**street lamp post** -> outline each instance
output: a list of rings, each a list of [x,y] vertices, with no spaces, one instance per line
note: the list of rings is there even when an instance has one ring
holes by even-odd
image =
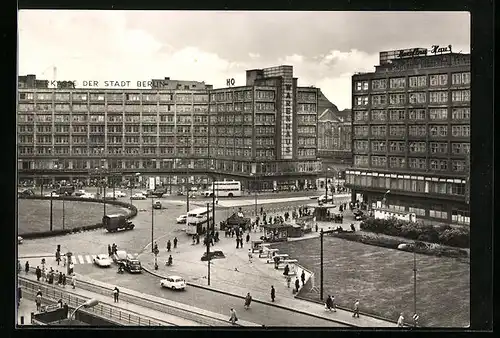
[[[414,286],[414,315],[413,317],[414,321],[414,325],[416,328],[418,321],[417,309],[416,306],[417,300],[416,296],[417,292],[417,277],[416,258],[416,243],[414,243],[413,254],[413,260]]]
[[[215,232],[215,208],[216,200],[215,183],[216,181],[215,170],[212,166],[211,168],[213,173],[212,179],[213,187],[212,202],[212,231]]]
[[[50,197],[50,231],[54,230],[53,229],[53,193],[51,190]]]
[[[323,274],[324,276],[323,269],[323,244],[324,234],[326,234],[334,232],[334,230],[328,230],[324,231],[322,228],[320,231],[320,300],[323,301]]]
[[[151,215],[151,246],[153,254],[155,252],[154,249],[154,199],[155,198],[151,197],[151,208],[152,206]]]
[[[89,299],[84,303],[79,306],[70,314],[69,319],[73,319],[73,318],[78,310],[83,307],[86,308],[90,308],[95,306],[99,303],[98,300],[94,299]]]
[[[101,171],[101,181],[103,196],[102,194],[103,202],[103,216],[106,216],[106,179],[105,170],[104,166],[102,166]]]
[[[189,175],[190,163],[188,163],[186,173],[187,174],[186,181],[186,197],[187,213],[189,213],[189,198],[190,192],[189,179]]]
[[[384,193],[383,198],[383,202],[385,207],[386,205],[386,196],[389,192],[390,194],[390,190],[388,190]]]
[[[325,203],[329,202],[328,201],[328,173],[330,170],[330,168],[327,168],[326,172],[325,170],[325,200],[326,198]],[[333,200],[333,192],[332,194],[332,202]]]
[[[211,263],[210,250],[210,242],[209,233],[210,233],[209,229],[210,221],[209,223],[210,207],[210,203],[207,203],[207,221],[206,240],[205,238],[207,250],[206,252],[207,256],[208,268],[208,274],[207,276],[208,286],[210,286],[210,267]]]
[[[65,227],[65,198],[63,195],[62,202],[62,228],[64,231]]]

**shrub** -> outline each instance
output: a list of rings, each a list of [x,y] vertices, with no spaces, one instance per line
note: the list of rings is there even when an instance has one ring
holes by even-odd
[[[466,248],[464,247],[469,247],[470,243],[470,236],[469,232],[457,229],[449,229],[445,231],[439,236],[439,240],[441,244],[452,246],[461,247]]]

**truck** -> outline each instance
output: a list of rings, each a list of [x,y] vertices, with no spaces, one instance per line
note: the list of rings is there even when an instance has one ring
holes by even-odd
[[[135,226],[125,215],[119,214],[114,214],[110,215],[107,215],[103,216],[102,221],[103,227],[109,232],[116,232],[120,230],[132,230]]]
[[[71,196],[75,191],[75,187],[71,185],[66,185],[68,186],[61,186],[54,190],[52,191],[55,193],[62,196]]]

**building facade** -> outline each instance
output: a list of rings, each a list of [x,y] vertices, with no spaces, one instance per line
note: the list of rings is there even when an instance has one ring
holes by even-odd
[[[385,200],[386,207],[395,210],[415,213],[418,219],[424,219],[431,223],[447,223],[470,224],[469,208],[466,196],[466,188],[469,173],[468,156],[470,148],[470,54],[451,53],[451,46],[440,49],[434,46],[430,49],[415,49],[380,53],[380,64],[373,73],[356,74],[352,78],[352,117],[353,123],[352,130],[353,168],[346,172],[346,183],[353,193],[353,198],[360,195],[369,206],[375,207],[377,202]]]
[[[88,180],[89,173],[99,169],[129,175],[139,172],[146,176],[153,176],[163,183],[183,184],[187,176],[194,185],[208,183],[207,173],[218,174],[218,179],[229,178],[251,181],[258,177],[262,188],[281,188],[307,184],[307,179],[314,180],[320,165],[316,158],[316,117],[317,89],[297,87],[297,79],[293,77],[293,67],[282,66],[248,72],[247,86],[216,89],[202,82],[171,80],[151,80],[152,89],[102,89],[75,88],[64,82],[57,82],[58,88],[47,88],[46,83],[29,76],[19,78],[18,120],[18,165],[20,178],[30,177],[45,181],[55,176],[69,180]]]

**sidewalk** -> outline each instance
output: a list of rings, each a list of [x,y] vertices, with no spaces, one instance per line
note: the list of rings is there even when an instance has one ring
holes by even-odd
[[[119,310],[123,310],[133,312],[138,315],[141,315],[161,322],[170,323],[179,326],[203,326],[196,322],[174,316],[158,311],[152,309],[127,302],[121,301],[118,303],[114,303],[112,290],[111,288],[108,296],[86,290],[78,287],[78,277],[75,290],[69,284],[65,288],[55,285],[51,285],[43,282],[39,282],[43,285],[52,286],[63,291],[67,291],[88,299],[95,299],[99,301],[99,303],[104,303],[110,306],[113,306]],[[19,275],[36,282],[36,275],[32,272],[25,274],[24,272]]]
[[[186,244],[175,249],[168,253],[162,248],[158,257],[158,270],[154,271],[154,255],[148,252],[140,255],[139,257],[145,270],[161,278],[170,275],[180,275],[193,287],[203,287],[211,290],[244,298],[249,291],[254,300],[268,305],[280,307],[352,326],[371,327],[395,327],[396,323],[362,315],[361,318],[352,318],[352,312],[339,309],[335,312],[326,312],[322,305],[295,298],[292,290],[296,276],[292,276],[291,288],[288,288],[282,270],[275,270],[273,264],[266,264],[267,258],[258,258],[258,252],[253,253],[252,264],[248,258],[248,251],[251,243],[244,243],[244,248],[236,249],[236,238],[225,238],[223,232],[220,242],[211,247],[211,251],[222,250],[226,258],[211,260],[211,287],[207,286],[208,263],[201,261],[201,257],[206,250],[204,244],[192,245]],[[270,297],[270,290],[272,284],[276,291],[276,301],[272,303]],[[173,266],[166,268],[165,263],[171,253],[173,260]],[[258,232],[251,232],[251,239],[258,239],[262,233]],[[302,271],[299,267],[296,275],[300,278]],[[319,236],[319,233],[312,233],[309,238]],[[310,274],[306,269],[306,281],[310,278]]]

